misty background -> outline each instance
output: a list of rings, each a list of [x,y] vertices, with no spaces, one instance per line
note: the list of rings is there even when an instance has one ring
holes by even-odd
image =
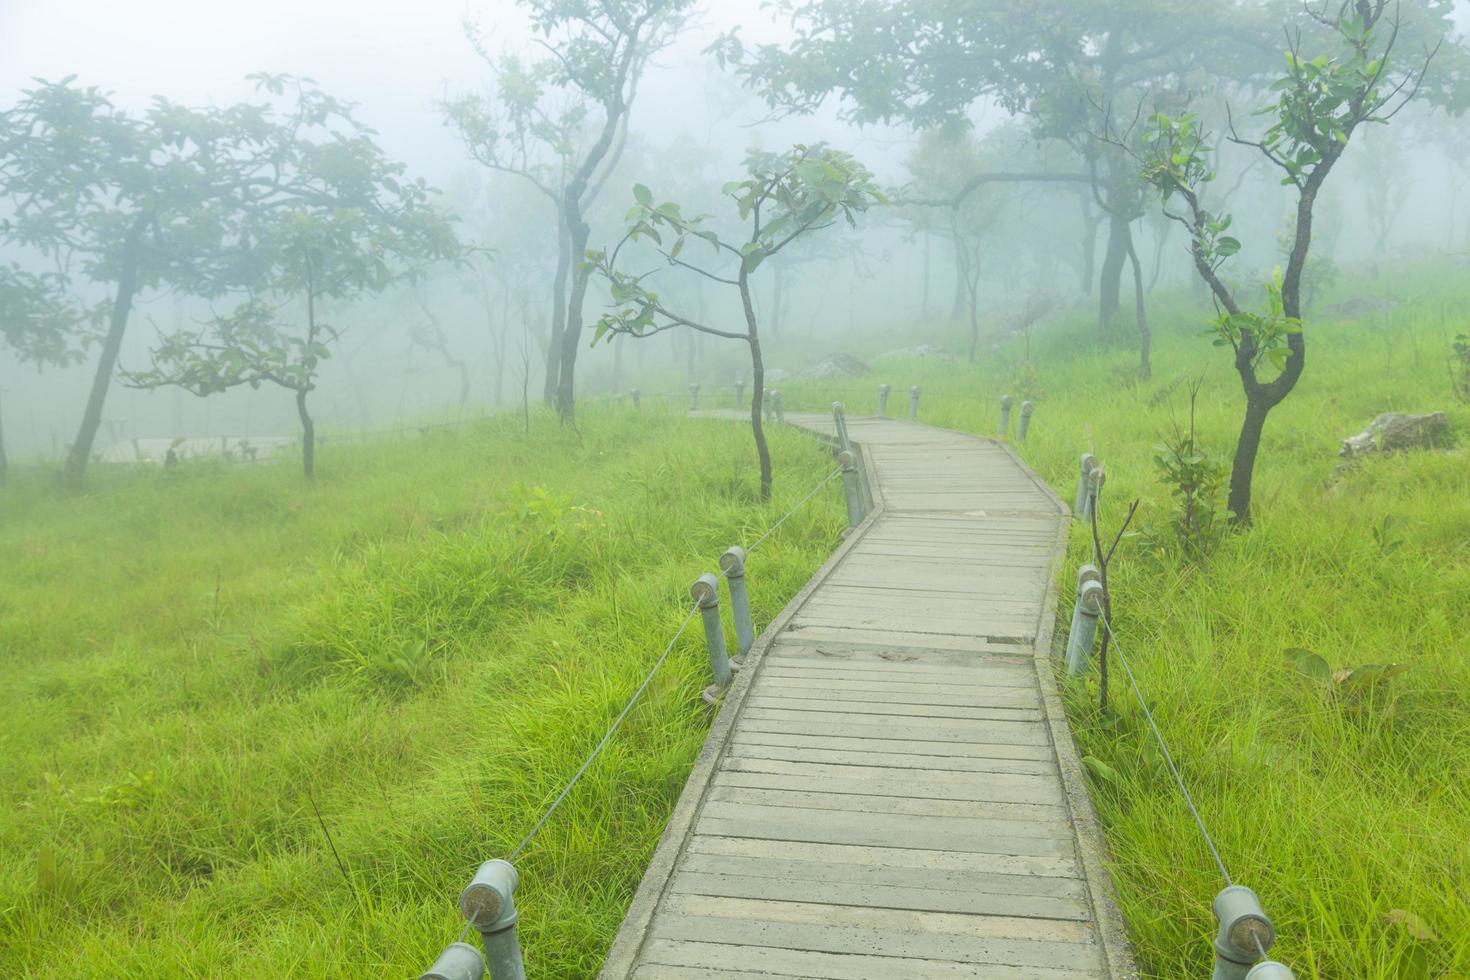
[[[314,403],[323,432],[378,430],[519,405],[525,379],[533,405],[539,402],[555,254],[555,219],[550,204],[514,177],[496,177],[470,159],[438,107],[439,100],[490,88],[490,73],[465,39],[464,20],[477,21],[490,49],[538,56],[524,13],[511,1],[399,0],[370,4],[337,0],[259,0],[243,3],[142,0],[124,5],[92,0],[4,0],[0,5],[0,86],[7,106],[37,77],[100,86],[121,108],[140,109],[156,94],[190,106],[258,100],[247,74],[264,71],[308,75],[330,94],[354,102],[388,155],[443,191],[442,204],[461,219],[460,238],[494,249],[494,257],[354,305],[328,304],[324,316],[346,333],[323,368]],[[788,29],[755,0],[704,5],[693,24],[648,65],[633,106],[627,149],[592,212],[592,248],[617,241],[635,180],[705,211],[720,210],[720,185],[741,175],[745,153],[824,141],[851,152],[890,188],[915,184],[915,153],[926,138],[904,127],[844,125],[831,104],[813,116],[777,119],[704,49],[737,24],[747,42],[785,39]],[[820,236],[758,285],[768,367],[794,371],[816,354],[846,350],[860,333],[868,350],[941,342],[962,355],[966,327],[951,319],[960,285],[955,250],[941,215],[927,229],[897,208],[871,211],[855,230]],[[1354,140],[1319,212],[1317,247],[1350,276],[1375,276],[1378,256],[1463,255],[1470,247],[1469,143],[1465,125],[1416,103],[1389,127],[1371,127]],[[1084,223],[1076,189],[1001,184],[982,191],[972,210],[987,338],[1015,317],[1029,297],[1045,293],[1057,310],[1091,304],[1082,280]],[[133,437],[293,436],[298,429],[291,399],[277,389],[239,389],[202,399],[174,387],[151,392],[117,386],[109,394],[98,450]],[[741,346],[673,330],[652,340],[623,339],[582,351],[577,381],[583,398],[646,384],[671,389],[688,381],[728,384],[749,369]],[[61,458],[75,431],[96,360],[39,373],[0,348],[0,387],[7,445],[13,458]],[[1246,247],[1237,271],[1259,274],[1279,261],[1271,245],[1287,223],[1287,190],[1245,151],[1224,150],[1221,183],[1242,187],[1232,202]],[[121,356],[123,370],[145,368],[158,334],[210,315],[209,307],[151,291],[140,296]],[[1135,227],[1140,257],[1158,289],[1193,287],[1182,232],[1170,232],[1154,207]],[[991,139],[1019,159],[1042,160],[1019,124],[994,106],[975,105],[968,140]],[[715,325],[740,323],[738,299],[709,289],[707,316]],[[594,322],[607,300],[594,279],[585,318]],[[1470,3],[1456,11],[1461,30],[1470,25]]]

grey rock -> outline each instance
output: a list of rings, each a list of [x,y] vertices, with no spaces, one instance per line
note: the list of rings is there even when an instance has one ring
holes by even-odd
[[[837,353],[828,356],[798,373],[797,378],[808,380],[822,380],[836,378],[859,377],[871,373],[868,366],[851,355]]]
[[[1343,440],[1340,456],[1350,459],[1374,453],[1434,448],[1448,442],[1449,422],[1445,412],[1435,412],[1424,414],[1384,413],[1375,418],[1363,432]]]

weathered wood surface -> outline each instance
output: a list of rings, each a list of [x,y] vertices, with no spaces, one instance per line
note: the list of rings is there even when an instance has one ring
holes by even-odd
[[[1069,519],[1066,507],[1009,449],[990,440],[895,420],[849,419],[849,434],[861,445],[878,507],[761,638],[729,693],[605,965],[604,980],[827,978],[834,980],[961,978],[1087,978],[1132,976],[1133,968],[1100,859],[1096,826],[1049,664],[1057,572]],[[787,421],[830,435],[830,417],[793,415]]]

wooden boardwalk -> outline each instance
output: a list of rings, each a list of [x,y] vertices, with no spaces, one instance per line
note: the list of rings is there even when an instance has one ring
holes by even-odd
[[[876,509],[762,636],[738,673],[604,966],[604,980],[827,978],[831,980],[1126,977],[1134,972],[1099,854],[1095,820],[1056,690],[1049,658],[1058,575],[1069,510],[1012,452],[990,440],[895,420],[850,419],[850,437],[862,447]],[[792,415],[787,421],[830,434],[831,417]]]

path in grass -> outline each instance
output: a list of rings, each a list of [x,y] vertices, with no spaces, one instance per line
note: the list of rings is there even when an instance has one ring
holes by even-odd
[[[1007,449],[989,440],[887,419],[865,419],[849,426],[868,457],[879,508],[766,632],[731,690],[604,967],[603,978],[775,977],[872,978],[1021,976],[1040,978],[1127,976],[1133,969],[1098,855],[1096,826],[1049,666],[1056,579],[1069,521],[1066,506]],[[793,415],[798,425],[827,432],[829,418]]]

